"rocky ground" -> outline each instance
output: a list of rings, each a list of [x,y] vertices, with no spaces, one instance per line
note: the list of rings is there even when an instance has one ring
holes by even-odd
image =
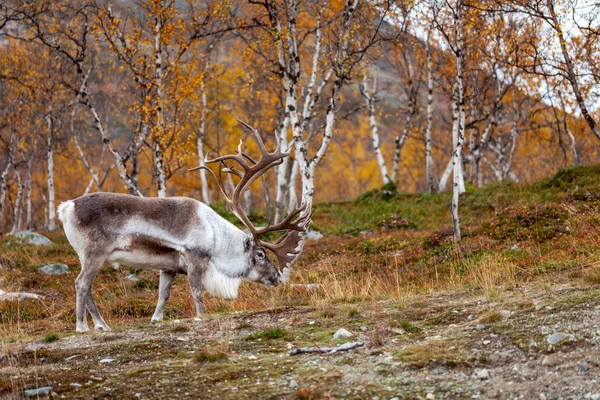
[[[136,328],[105,333],[75,334],[38,342],[7,343],[0,358],[0,397],[69,398],[165,399],[188,398],[235,399],[279,398],[302,399],[340,398],[365,399],[449,399],[463,398],[484,399],[600,399],[600,289],[563,284],[525,287],[503,294],[496,303],[466,292],[419,296],[400,306],[387,301],[356,304],[342,304],[318,310],[307,307],[288,307],[261,312],[208,315],[200,320],[172,320],[156,325],[144,324]],[[362,342],[365,346],[332,354],[288,354],[295,347],[333,347],[345,342]],[[341,328],[348,330],[352,337],[335,340],[332,335]]]

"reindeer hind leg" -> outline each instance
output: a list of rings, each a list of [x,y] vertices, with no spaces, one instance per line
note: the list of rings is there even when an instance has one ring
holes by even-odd
[[[82,269],[75,281],[76,295],[76,332],[86,332],[89,330],[86,318],[86,306],[90,313],[97,329],[110,330],[102,318],[94,301],[92,295],[92,284],[103,263],[106,258],[104,255],[100,256],[96,255],[81,258]]]

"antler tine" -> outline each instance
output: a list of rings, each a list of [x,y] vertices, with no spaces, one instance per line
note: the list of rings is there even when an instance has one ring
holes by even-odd
[[[300,255],[303,249],[305,239],[304,234],[308,229],[311,220],[312,210],[311,201],[306,201],[299,207],[297,207],[291,215],[297,215],[299,211],[303,213],[292,223],[289,222],[285,223],[287,232],[274,243],[268,243],[260,241],[260,244],[267,248],[275,254],[279,262],[281,272],[281,278],[283,282],[288,282],[294,264]],[[268,231],[274,231],[274,229]]]
[[[259,147],[263,155],[269,154],[269,153],[266,148],[264,143],[257,130],[253,127],[238,118],[236,118],[238,122],[252,132]]]
[[[262,235],[271,232],[286,230],[298,231],[303,232],[307,230],[306,222],[309,221],[312,213],[311,208],[311,202],[305,200],[298,208],[298,206],[283,219],[283,220],[276,224],[269,224],[265,227],[257,230],[258,235]],[[294,221],[292,221],[297,215],[306,211],[309,211],[301,215]]]

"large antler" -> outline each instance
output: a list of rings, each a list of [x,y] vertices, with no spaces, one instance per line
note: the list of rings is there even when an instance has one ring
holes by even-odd
[[[250,222],[241,205],[241,200],[243,192],[248,189],[251,184],[271,168],[282,163],[284,158],[289,156],[291,149],[287,151],[282,151],[280,141],[276,136],[277,146],[274,152],[269,153],[257,130],[244,122],[238,119],[241,124],[252,132],[262,154],[261,158],[257,161],[242,151],[242,141],[240,141],[236,154],[226,155],[211,159],[205,158],[205,164],[212,164],[219,163],[222,167],[218,175],[206,166],[200,166],[189,170],[205,169],[211,174],[231,210],[247,228],[258,243],[271,251],[277,256],[282,272],[282,281],[287,282],[293,265],[302,251],[304,243],[303,233],[307,231],[310,223],[312,212],[311,202],[305,201],[289,213],[287,217],[278,223],[273,224],[269,223],[265,228],[257,228]],[[230,197],[224,188],[221,172],[233,174],[240,179]],[[270,232],[280,232],[285,231],[286,233],[274,243],[262,242],[259,237]],[[227,165],[226,161],[232,161],[237,163],[242,170],[237,169],[233,166]]]

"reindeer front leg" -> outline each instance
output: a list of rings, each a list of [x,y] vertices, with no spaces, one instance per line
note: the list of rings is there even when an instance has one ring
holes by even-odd
[[[188,278],[192,295],[196,305],[196,312],[198,317],[204,314],[204,307],[202,299],[202,284],[203,276],[209,264],[209,259],[205,256],[193,252],[186,254],[186,259]]]
[[[177,273],[173,272],[164,271],[160,270],[159,291],[159,299],[153,316],[150,322],[158,322],[163,320],[163,316],[164,308],[165,304],[169,297],[173,281]]]

